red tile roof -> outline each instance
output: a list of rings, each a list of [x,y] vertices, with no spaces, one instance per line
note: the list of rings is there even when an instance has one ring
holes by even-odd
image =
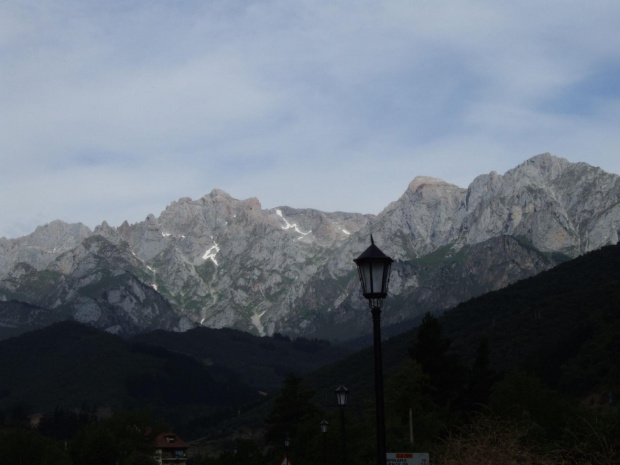
[[[155,438],[153,442],[153,446],[157,449],[188,449],[189,447],[179,436],[174,433],[166,432],[167,433],[162,433]]]

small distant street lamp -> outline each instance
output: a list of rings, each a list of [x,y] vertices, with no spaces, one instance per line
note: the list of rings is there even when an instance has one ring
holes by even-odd
[[[384,412],[381,340],[380,318],[383,300],[387,296],[391,266],[393,259],[384,254],[375,244],[371,234],[371,245],[354,261],[358,268],[362,289],[363,296],[369,301],[373,320],[374,346],[375,381],[376,411],[377,446],[377,465],[386,465],[385,425]]]
[[[337,404],[340,408],[341,418],[341,425],[342,447],[342,465],[346,465],[346,446],[345,423],[344,408],[347,404],[349,391],[345,386],[341,385],[335,390]]]
[[[323,436],[323,465],[326,465],[326,435],[328,428],[329,424],[327,420],[323,420],[320,424],[320,428]]]
[[[323,420],[320,424],[321,431],[323,434],[327,433],[328,428],[329,424],[330,423],[326,421],[328,420]]]
[[[349,391],[345,386],[341,385],[335,390],[336,398],[338,407],[344,407],[347,405],[348,401],[348,397]]]
[[[285,464],[288,465],[290,464],[289,459],[289,453],[290,437],[286,436],[284,440],[285,450]]]

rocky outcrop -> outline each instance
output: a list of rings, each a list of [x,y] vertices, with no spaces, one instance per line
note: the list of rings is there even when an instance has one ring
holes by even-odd
[[[81,223],[70,224],[57,220],[45,225],[37,227],[35,231],[29,235],[19,238],[10,240],[3,237],[0,238],[0,279],[5,276],[16,263],[25,262],[38,269],[43,269],[57,257],[61,254],[77,246],[85,239],[91,235],[92,231]]]
[[[494,172],[477,177],[466,190],[432,178],[416,178],[400,199],[389,206],[379,216],[376,222],[385,224],[384,231],[395,246],[397,256],[408,258],[424,255],[448,244],[469,245],[483,242],[494,237],[506,235],[527,238],[534,247],[544,252],[560,252],[572,257],[618,241],[618,225],[620,221],[620,177],[582,163],[574,164],[549,154],[543,154],[532,158],[501,176]]]
[[[281,333],[341,339],[371,331],[366,305],[361,298],[353,261],[367,246],[370,232],[380,247],[396,260],[384,318],[395,323],[427,311],[439,311],[479,294],[499,288],[585,252],[617,242],[620,228],[620,177],[582,163],[574,164],[546,153],[533,158],[502,175],[494,173],[478,176],[467,190],[430,177],[415,177],[401,197],[376,216],[285,207],[263,210],[257,198],[238,200],[217,189],[197,200],[184,198],[170,204],[158,217],[150,213],[143,222],[112,227],[104,223],[91,232],[83,226],[54,222],[21,239],[0,239],[0,298],[21,300],[112,331],[129,334],[157,327],[180,330],[196,324],[214,327],[232,327],[260,334]]]

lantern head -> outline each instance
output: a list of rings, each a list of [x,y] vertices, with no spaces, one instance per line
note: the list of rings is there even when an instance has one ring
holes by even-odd
[[[347,405],[348,399],[349,390],[344,386],[340,385],[335,391],[337,403],[339,407],[343,407]]]
[[[382,300],[387,296],[391,266],[393,259],[384,254],[374,243],[373,238],[371,234],[371,244],[358,258],[354,260],[358,268],[362,289],[363,296],[368,299],[371,307],[381,307]]]

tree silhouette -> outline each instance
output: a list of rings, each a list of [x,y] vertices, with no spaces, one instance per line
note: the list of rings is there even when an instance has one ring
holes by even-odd
[[[456,405],[462,394],[465,382],[465,371],[455,354],[449,353],[451,343],[449,339],[442,338],[442,329],[439,320],[429,313],[427,313],[418,329],[416,339],[409,349],[409,354],[411,358],[419,363],[423,371],[430,377],[432,390],[431,394],[437,403],[444,405],[448,403]]]
[[[471,371],[469,375],[469,379],[466,392],[466,399],[468,410],[478,410],[482,405],[487,403],[489,398],[492,386],[498,380],[498,376],[496,372],[490,368],[489,361],[489,345],[488,338],[484,337],[481,341],[478,347],[475,360]]]
[[[265,421],[268,426],[265,439],[268,444],[282,444],[286,436],[295,437],[298,426],[306,419],[315,415],[317,411],[317,407],[310,401],[314,395],[313,391],[302,388],[303,379],[291,373],[283,380],[283,385],[271,411]]]

